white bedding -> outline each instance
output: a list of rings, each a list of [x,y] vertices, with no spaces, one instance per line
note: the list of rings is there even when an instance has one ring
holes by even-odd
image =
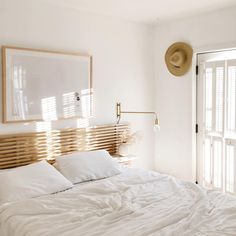
[[[207,191],[194,184],[178,180],[169,176],[162,175],[155,172],[150,172],[138,170],[130,170],[113,177],[101,180],[78,185],[72,189],[64,192],[0,206],[0,236],[7,236],[82,236],[95,235],[100,236],[105,235],[114,236],[118,235],[123,236],[138,236],[157,235],[164,236],[168,235],[179,236],[194,236],[206,235],[213,236],[236,235],[236,198],[219,193],[215,191]]]

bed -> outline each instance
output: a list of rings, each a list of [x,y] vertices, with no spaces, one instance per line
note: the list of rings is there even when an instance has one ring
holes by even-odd
[[[4,199],[4,194],[10,189],[12,200],[0,203],[0,235],[5,236],[108,236],[147,236],[151,235],[170,236],[213,236],[236,235],[236,197],[211,190],[207,190],[193,183],[181,181],[173,177],[156,172],[124,167],[114,162],[107,151],[101,151],[104,147],[111,153],[116,151],[120,141],[120,135],[127,126],[122,125],[118,126],[99,127],[86,130],[70,130],[60,133],[60,144],[58,140],[58,132],[51,132],[50,140],[45,147],[45,138],[50,136],[42,133],[36,134],[0,136],[0,169],[11,168],[16,175],[9,181],[4,181],[3,177],[8,175],[8,169],[0,171],[0,202]],[[47,163],[45,159],[51,163],[56,161],[61,165],[58,172],[52,165]],[[97,157],[102,153],[110,157],[105,162]],[[43,192],[42,188],[50,188],[51,194]],[[32,195],[36,188],[40,188],[40,194]],[[86,147],[87,152],[77,152],[81,148]],[[86,171],[92,173],[90,177],[86,179]],[[63,173],[63,164],[69,171]],[[45,171],[37,171],[38,165]],[[78,173],[84,177],[74,178]],[[17,199],[14,191],[19,192]],[[61,154],[66,151],[66,158]],[[30,166],[36,168],[29,171]],[[111,172],[114,164],[115,171]],[[23,194],[28,191],[29,196]],[[87,143],[80,141],[85,139]],[[105,163],[109,160],[110,165]],[[106,169],[106,174],[102,173]]]
[[[46,235],[51,236],[60,236],[121,235],[134,235],[138,236],[145,235],[160,235],[164,236],[171,235],[191,236],[200,235],[218,236],[229,235],[236,235],[236,198],[214,191],[209,191],[202,188],[195,184],[181,181],[172,177],[155,172],[124,168],[121,174],[105,179],[75,185],[72,189],[59,193],[7,204],[0,207],[0,236],[24,236],[22,235],[38,236]]]

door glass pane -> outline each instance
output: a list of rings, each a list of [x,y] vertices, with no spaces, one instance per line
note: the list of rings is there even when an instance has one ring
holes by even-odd
[[[235,77],[236,68],[235,66],[231,66],[229,67],[228,68],[228,101],[227,118],[227,130],[231,132],[235,131],[235,105],[236,105],[235,101],[236,97],[236,76]]]
[[[206,130],[211,130],[212,128],[212,68],[206,68],[206,72],[205,89],[205,120]]]
[[[210,139],[205,139],[204,146],[204,182],[206,187],[209,187],[211,184],[211,144]]]
[[[214,161],[213,159],[214,165],[214,174],[213,179],[215,189],[216,188],[221,188],[222,186],[222,148],[221,141],[214,141]]]
[[[234,193],[234,188],[235,182],[234,184],[235,176],[234,178],[235,173],[234,172],[235,168],[234,167],[235,163],[234,160],[235,150],[234,146],[230,145],[227,145],[226,148],[226,191],[232,193]]]
[[[217,67],[216,70],[216,131],[218,132],[222,132],[223,128],[223,110],[224,92],[224,68],[222,67]]]

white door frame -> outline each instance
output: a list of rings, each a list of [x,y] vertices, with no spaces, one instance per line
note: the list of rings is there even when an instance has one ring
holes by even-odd
[[[192,167],[193,179],[195,179],[195,182],[198,183],[200,177],[198,171],[199,160],[198,159],[198,139],[197,137],[198,135],[196,131],[196,126],[198,123],[198,74],[196,72],[198,64],[198,55],[200,54],[218,52],[226,51],[231,50],[236,50],[236,42],[232,42],[230,43],[223,44],[219,44],[208,46],[202,46],[194,48],[194,51],[192,65],[192,164],[193,162]]]
[[[198,117],[197,119],[198,111],[198,81],[198,76],[196,73],[196,68],[198,64],[198,55],[204,53],[216,52],[220,51],[235,50],[236,48],[236,42],[229,42],[231,43],[221,44],[211,45],[205,46],[201,46],[193,48],[194,54],[193,53],[192,70],[192,132],[191,130],[192,136],[192,175],[193,180],[197,183],[198,183],[199,177],[197,172],[198,172],[198,143],[196,130],[196,126],[198,123]]]

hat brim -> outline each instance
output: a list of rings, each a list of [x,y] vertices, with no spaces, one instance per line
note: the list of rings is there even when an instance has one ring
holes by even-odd
[[[192,63],[192,59],[193,51],[190,45],[187,44],[182,42],[178,42],[173,44],[167,49],[165,56],[165,61],[168,69],[170,73],[176,76],[181,76],[188,72],[188,71],[190,68]],[[179,50],[183,51],[186,57],[186,59],[184,63],[179,67],[177,67],[171,64],[170,61],[170,57],[174,52],[178,51]]]

